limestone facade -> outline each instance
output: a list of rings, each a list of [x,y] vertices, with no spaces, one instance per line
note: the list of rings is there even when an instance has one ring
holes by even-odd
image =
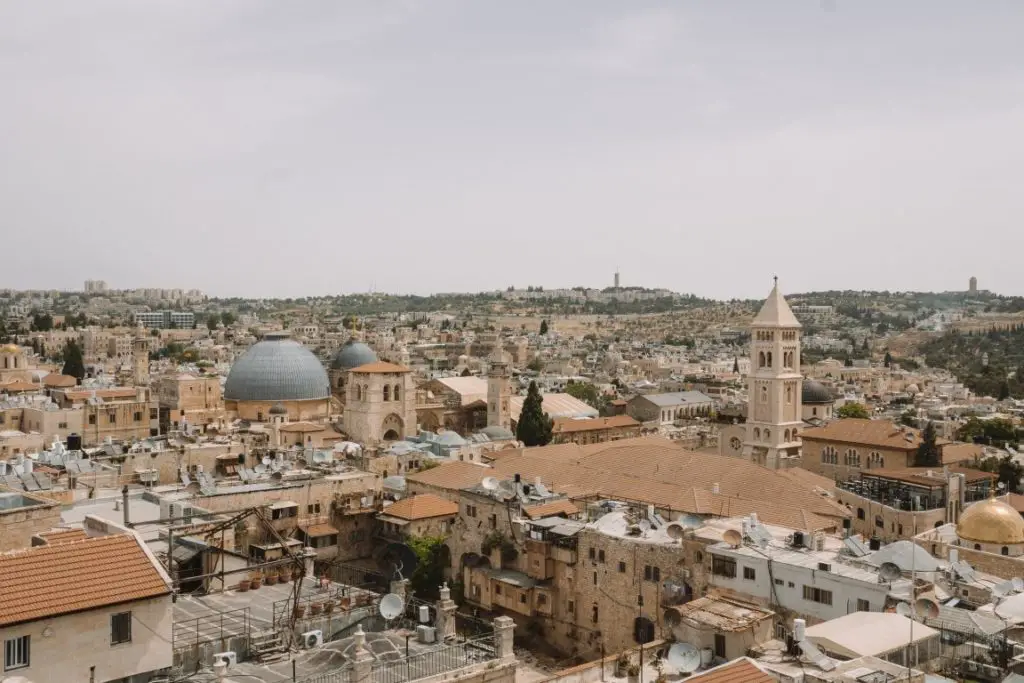
[[[352,440],[372,446],[386,442],[404,439],[417,433],[416,402],[416,392],[411,370],[406,367],[383,362],[377,362],[351,370],[346,392],[344,419],[344,428]]]

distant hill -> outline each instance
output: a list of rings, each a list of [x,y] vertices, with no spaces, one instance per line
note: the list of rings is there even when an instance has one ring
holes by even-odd
[[[929,366],[947,369],[952,372],[968,387],[977,394],[999,397],[1024,398],[1024,324],[1009,329],[967,333],[953,331],[923,343],[919,350]]]

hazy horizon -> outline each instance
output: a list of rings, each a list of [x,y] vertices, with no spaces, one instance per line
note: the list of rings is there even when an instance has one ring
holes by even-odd
[[[6,93],[0,115],[0,219],[5,243],[0,288],[80,290],[84,279],[105,279],[112,288],[199,288],[211,295],[280,298],[368,292],[419,294],[502,290],[511,285],[608,287],[617,268],[624,286],[660,287],[717,299],[763,299],[777,274],[784,293],[832,290],[962,291],[973,274],[984,291],[1023,295],[1021,159],[1024,155],[1024,5],[1006,0],[975,4],[948,0],[695,3],[592,0],[503,3],[456,0],[336,1],[196,0],[57,0],[35,3],[0,0],[0,80]]]

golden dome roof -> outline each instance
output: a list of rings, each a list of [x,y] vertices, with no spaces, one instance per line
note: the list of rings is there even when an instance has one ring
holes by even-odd
[[[9,353],[17,353],[21,350],[19,346],[14,344],[8,344],[0,346],[0,352]]]
[[[1019,512],[1005,502],[994,497],[987,500],[975,503],[967,508],[961,515],[957,525],[957,534],[960,539],[977,543],[997,545],[1009,545],[1024,544],[1024,521]]]

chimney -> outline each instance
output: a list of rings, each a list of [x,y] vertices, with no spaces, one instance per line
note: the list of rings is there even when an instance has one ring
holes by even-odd
[[[122,502],[124,526],[130,528],[131,524],[130,520],[129,503],[129,489],[126,484],[122,489]]]

